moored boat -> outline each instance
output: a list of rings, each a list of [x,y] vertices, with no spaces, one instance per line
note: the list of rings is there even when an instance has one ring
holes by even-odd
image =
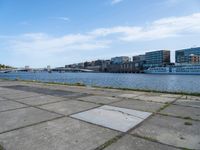
[[[159,67],[155,67],[146,69],[144,72],[150,74],[181,74],[196,75],[200,75],[200,64],[196,65],[179,65],[173,66]]]

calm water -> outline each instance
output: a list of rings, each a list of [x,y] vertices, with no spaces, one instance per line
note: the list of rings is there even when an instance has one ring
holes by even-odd
[[[37,80],[47,82],[53,82],[74,83],[80,82],[87,85],[106,86],[118,87],[123,88],[144,89],[156,90],[160,91],[185,92],[196,92],[200,93],[200,75],[162,75],[140,74],[127,74],[99,73],[47,73],[43,72],[41,73],[11,73],[3,74],[5,73],[0,73],[0,78],[5,78],[14,79],[18,78],[26,80]]]

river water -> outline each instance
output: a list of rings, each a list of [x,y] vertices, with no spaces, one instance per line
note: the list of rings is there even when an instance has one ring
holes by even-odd
[[[78,82],[83,83],[90,86],[100,86],[104,87],[108,86],[110,87],[125,88],[140,89],[151,90],[164,91],[177,92],[181,92],[200,93],[200,75],[166,75],[144,74],[131,74],[109,73],[59,73],[55,72],[51,73],[43,72],[36,73],[26,72],[19,72],[17,73],[0,73],[0,78],[4,78],[15,79],[17,78],[25,80],[35,80],[47,82],[53,82],[72,83],[76,83]]]

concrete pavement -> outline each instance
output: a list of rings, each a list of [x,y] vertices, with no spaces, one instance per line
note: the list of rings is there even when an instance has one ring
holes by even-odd
[[[169,94],[109,89],[76,86],[52,85],[40,83],[31,83],[19,81],[10,81],[0,80],[0,149],[11,150],[102,150],[170,150],[191,149],[200,150],[200,111],[199,107],[200,101],[200,97],[196,96],[190,96],[174,94]]]

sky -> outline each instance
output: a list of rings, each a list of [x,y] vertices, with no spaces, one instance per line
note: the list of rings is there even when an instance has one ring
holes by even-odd
[[[159,50],[171,50],[171,60],[174,61],[174,50],[200,46],[200,0],[0,0],[0,64],[4,64],[19,67],[29,66],[32,67],[45,67],[49,65],[52,67],[59,67],[68,64],[90,61],[98,59],[109,59],[116,56],[132,56],[146,53],[144,52]]]

